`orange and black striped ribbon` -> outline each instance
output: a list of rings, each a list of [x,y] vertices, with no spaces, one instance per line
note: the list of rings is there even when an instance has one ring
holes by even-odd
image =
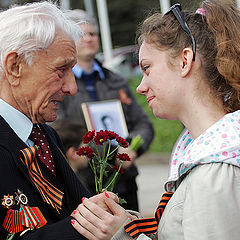
[[[3,223],[3,227],[10,233],[17,233],[23,231],[22,218],[22,217],[21,213],[17,210],[16,210],[11,209],[7,211],[7,214],[5,218]]]
[[[29,173],[29,175],[33,183],[36,187],[41,195],[44,201],[46,202],[58,211],[62,208],[62,201],[63,195],[64,193],[55,187],[44,178],[42,174],[35,156],[38,149],[37,145],[28,148],[26,148],[20,151],[20,158],[23,163],[27,168]]]
[[[163,194],[155,213],[155,217],[153,218],[147,218],[137,219],[130,222],[124,226],[125,232],[129,234],[131,237],[135,239],[136,238],[142,233],[148,235],[153,234],[157,232],[158,225],[161,217],[166,206],[173,194],[173,192],[167,192]],[[155,238],[156,240],[156,235]]]

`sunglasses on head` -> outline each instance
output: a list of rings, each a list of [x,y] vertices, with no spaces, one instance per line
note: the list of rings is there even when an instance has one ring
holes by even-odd
[[[171,12],[173,12],[174,15],[178,21],[184,31],[188,34],[191,39],[192,43],[193,57],[193,61],[195,61],[196,49],[196,42],[191,31],[188,26],[181,11],[181,6],[178,2],[178,4],[175,4],[172,6],[170,8],[164,15],[166,15],[170,13]]]

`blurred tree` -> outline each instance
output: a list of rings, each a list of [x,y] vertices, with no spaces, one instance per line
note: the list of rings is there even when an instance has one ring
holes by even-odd
[[[159,9],[159,1],[155,0],[149,0],[145,1],[137,0],[125,0],[121,1],[108,1],[108,7],[111,30],[112,36],[113,46],[121,46],[130,45],[135,43],[135,34],[137,26],[145,17],[148,12],[152,9]]]
[[[84,9],[84,1],[82,0],[81,1],[77,0],[70,0],[71,9]],[[94,1],[93,1],[94,3],[96,2]]]
[[[112,0],[107,0],[107,4],[110,24],[111,28],[112,44],[114,48],[129,45],[135,44],[135,35],[137,27],[148,15],[153,12],[160,11],[160,5],[159,0],[118,0],[110,1]],[[184,9],[195,9],[198,7],[200,0],[190,0],[192,1],[184,0],[171,0],[171,5],[178,2],[181,3]],[[75,0],[71,0],[71,9],[80,8],[84,9],[84,1]],[[93,0],[95,11],[95,15],[97,15],[96,4]]]
[[[135,44],[135,35],[137,27],[146,17],[152,13],[160,10],[160,5],[159,0],[122,0],[116,1],[118,0],[112,1],[108,0],[108,9],[111,28],[112,39],[114,48],[115,47]],[[177,3],[181,3],[183,9],[188,9],[193,10],[198,7],[201,0],[190,0],[192,1],[184,0],[171,0],[171,5]]]

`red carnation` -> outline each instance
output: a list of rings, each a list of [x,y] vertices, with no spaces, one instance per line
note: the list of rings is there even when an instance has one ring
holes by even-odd
[[[123,138],[119,136],[117,137],[116,138],[117,141],[120,145],[121,146],[125,148],[127,148],[129,145],[127,141]]]
[[[88,158],[92,158],[94,156],[93,151],[93,149],[87,146],[85,147],[80,147],[77,152],[77,155],[82,156],[87,156]]]
[[[118,134],[115,133],[115,132],[107,130],[104,131],[107,133],[109,141],[110,140],[112,140],[116,138],[117,136],[118,138]]]
[[[117,154],[116,158],[120,160],[120,165],[112,167],[108,161],[113,157],[115,152],[119,146],[126,148],[128,147],[128,142],[113,131],[106,130],[102,130],[98,131],[93,130],[87,132],[82,139],[83,144],[87,144],[78,149],[77,155],[81,156],[85,156],[89,159],[89,164],[93,172],[95,181],[96,192],[98,193],[108,189],[112,190],[117,179],[118,175],[124,173],[124,170],[121,169],[123,161],[130,161],[130,158],[127,153]],[[103,183],[105,176],[108,177],[109,168],[113,168],[112,170],[112,175],[109,180],[108,185],[103,188]],[[116,139],[118,146],[113,145],[113,150],[109,147],[110,141]],[[98,145],[102,146],[99,150]]]
[[[131,160],[128,154],[124,153],[120,154],[122,153],[118,153],[116,157],[117,158],[122,161],[131,161]]]
[[[121,167],[120,170],[119,170],[119,166],[115,165],[114,165],[113,167],[116,172],[118,171],[118,169],[120,174],[123,174],[124,172],[124,171]]]
[[[95,130],[91,131],[89,131],[83,136],[82,141],[84,144],[88,144],[91,140],[92,141],[95,135]]]
[[[106,142],[108,141],[108,135],[105,131],[101,130],[100,131],[96,133],[96,135],[94,139],[94,141],[96,144],[97,145],[102,145]]]

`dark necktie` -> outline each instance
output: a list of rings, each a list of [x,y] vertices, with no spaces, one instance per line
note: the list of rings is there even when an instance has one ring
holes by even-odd
[[[51,151],[49,144],[43,132],[40,127],[36,124],[34,124],[33,127],[32,131],[29,137],[29,139],[33,141],[35,145],[37,145],[39,148],[38,152],[38,156],[43,163],[48,167],[51,172],[55,174],[55,168]]]
[[[157,232],[158,225],[161,217],[166,206],[173,194],[173,192],[165,192],[162,197],[155,213],[155,218],[147,218],[137,219],[130,222],[124,226],[125,232],[129,234],[131,237],[135,239],[143,233],[147,235],[153,234]],[[155,238],[156,240],[156,236],[155,234]]]
[[[95,71],[89,74],[85,73],[82,74],[82,78],[86,88],[90,96],[93,101],[97,101],[98,99],[96,90],[95,85],[95,84],[97,80],[97,72]]]

